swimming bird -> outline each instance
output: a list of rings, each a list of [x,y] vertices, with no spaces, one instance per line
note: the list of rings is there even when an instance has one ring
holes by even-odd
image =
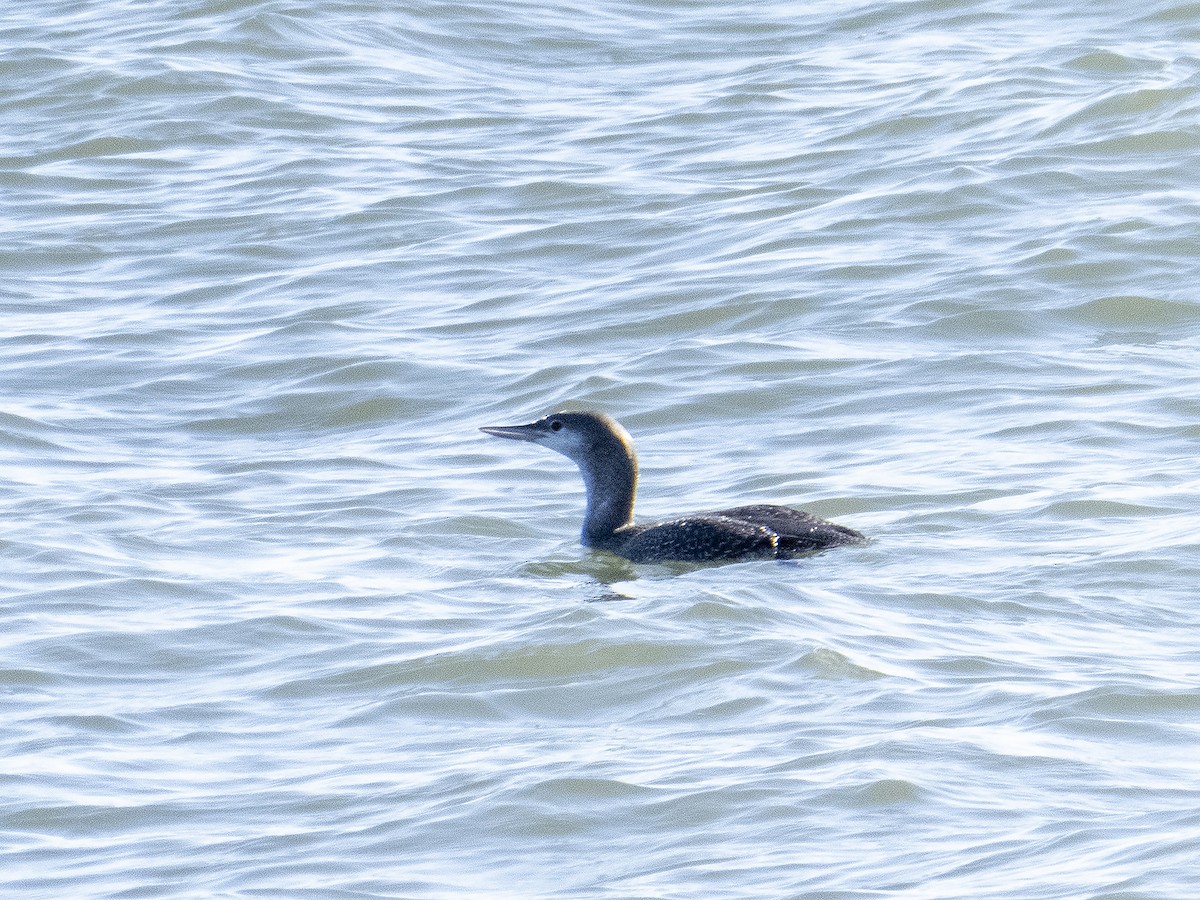
[[[692,515],[660,523],[634,524],[633,513],[638,477],[637,459],[631,436],[613,417],[597,412],[559,412],[525,425],[484,427],[480,430],[492,436],[539,444],[568,457],[579,466],[588,497],[581,538],[585,546],[606,550],[638,563],[678,561],[689,562],[731,561],[741,559],[787,559],[840,545],[862,543],[867,539],[861,533],[790,507],[764,504],[749,505]]]

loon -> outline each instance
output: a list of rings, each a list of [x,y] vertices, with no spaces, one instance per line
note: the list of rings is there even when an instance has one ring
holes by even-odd
[[[610,551],[635,563],[668,562],[713,562],[749,559],[788,559],[840,545],[862,543],[867,539],[861,533],[790,507],[764,504],[735,507],[652,524],[634,524],[633,511],[638,479],[637,459],[630,434],[614,419],[604,414],[592,412],[558,412],[528,424],[513,426],[490,426],[479,429],[492,436],[539,444],[568,457],[578,465],[586,487],[587,503],[581,542],[588,547]]]

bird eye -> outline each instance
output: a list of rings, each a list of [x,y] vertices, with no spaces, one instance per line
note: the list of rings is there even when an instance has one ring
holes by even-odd
[[[556,432],[562,430],[563,424],[560,420],[556,419],[550,422],[549,426],[551,430]]]

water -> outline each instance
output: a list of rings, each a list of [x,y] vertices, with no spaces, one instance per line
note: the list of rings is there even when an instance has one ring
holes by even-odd
[[[913,2],[385,5],[367,0],[71,3],[29,0],[0,11],[0,216],[0,398],[3,697],[0,880],[5,897],[454,897],[1155,898],[1192,896],[1200,876],[1200,653],[1197,649],[1197,300],[1200,13],[1193,4]],[[478,425],[523,422],[568,402],[612,412],[639,441],[644,518],[746,502],[790,502],[867,532],[873,543],[790,564],[634,568],[578,547],[582,486],[566,459],[478,434]]]

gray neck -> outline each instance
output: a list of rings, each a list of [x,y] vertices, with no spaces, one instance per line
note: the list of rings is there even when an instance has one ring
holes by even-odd
[[[591,546],[602,543],[618,529],[632,522],[637,483],[637,462],[631,448],[614,439],[592,447],[585,457],[577,460],[585,485],[587,496],[587,505],[581,539],[585,545]]]

